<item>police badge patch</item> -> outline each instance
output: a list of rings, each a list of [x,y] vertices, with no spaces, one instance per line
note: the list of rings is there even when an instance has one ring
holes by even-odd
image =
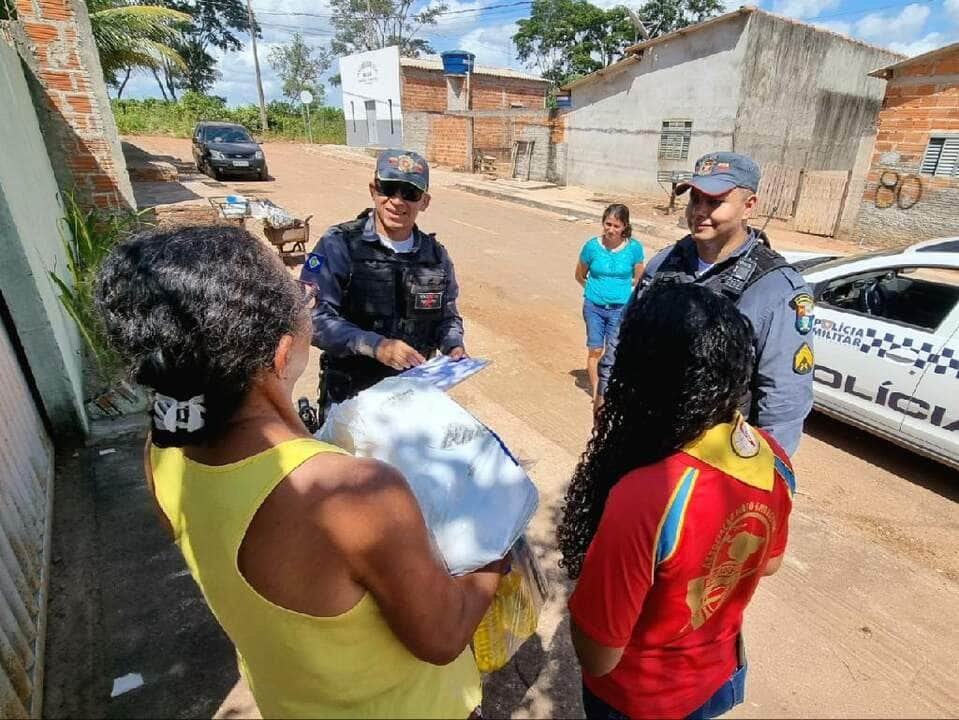
[[[814,367],[814,356],[811,348],[807,343],[803,343],[795,353],[793,359],[793,369],[796,374],[805,375],[812,371]]]
[[[325,262],[325,256],[314,253],[310,253],[307,257],[305,265],[309,271],[316,272],[322,268]]]
[[[815,306],[813,298],[808,293],[801,293],[793,298],[788,305],[795,310],[795,326],[798,332],[804,335],[809,333],[813,328],[815,323],[814,312]]]
[[[432,310],[441,309],[443,302],[443,292],[419,292],[415,294],[414,303],[414,309],[419,310]]]

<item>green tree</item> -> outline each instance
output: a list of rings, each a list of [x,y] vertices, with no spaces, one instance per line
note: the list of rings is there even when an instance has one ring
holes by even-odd
[[[605,11],[585,0],[534,0],[530,17],[517,21],[518,29],[513,39],[519,59],[538,69],[544,78],[548,79],[558,86],[612,64],[623,57],[625,48],[634,43],[635,29],[625,8],[618,6]]]
[[[158,6],[133,4],[124,0],[86,0],[93,35],[106,81],[112,85],[119,86],[118,73],[124,72],[127,79],[131,71],[138,69],[156,69],[167,63],[176,67],[184,67],[184,61],[174,48],[190,20],[189,16],[172,9]]]
[[[176,99],[178,90],[190,90],[201,93],[208,92],[219,77],[216,60],[210,52],[215,49],[226,52],[239,51],[243,46],[243,36],[251,31],[245,0],[151,0],[189,15],[190,20],[189,27],[185,30],[183,39],[177,47],[184,60],[184,64],[166,63],[154,74],[164,98]]]
[[[217,61],[208,51],[202,40],[194,35],[190,35],[175,46],[185,63],[184,68],[169,68],[175,75],[174,83],[176,88],[206,94],[211,90],[213,85],[222,75],[217,66]]]
[[[638,14],[650,37],[654,37],[674,31],[719,15],[725,11],[725,7],[721,0],[650,0],[640,7]]]
[[[433,49],[428,41],[416,36],[424,27],[435,25],[440,14],[446,11],[448,6],[441,2],[433,4],[419,11],[412,10],[416,0],[330,0],[332,15],[331,23],[336,33],[329,45],[333,55],[340,56],[397,45],[402,56],[417,57],[422,53],[432,53]]]
[[[269,63],[283,83],[282,88],[284,96],[296,101],[304,89],[312,93],[316,104],[322,104],[325,89],[318,79],[330,67],[331,57],[327,52],[317,50],[307,45],[300,33],[294,33],[289,43],[272,48],[268,56]]]

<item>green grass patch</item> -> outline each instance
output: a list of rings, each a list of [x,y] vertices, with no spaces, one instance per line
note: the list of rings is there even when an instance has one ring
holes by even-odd
[[[241,124],[264,141],[276,139],[306,141],[307,136],[304,118],[298,106],[282,101],[273,101],[267,107],[267,117],[270,130],[265,132],[260,129],[259,109],[255,104],[228,108],[223,98],[187,92],[177,102],[154,99],[111,100],[119,133],[126,135],[165,135],[177,137],[190,137],[195,124],[200,121],[223,121]],[[341,108],[321,107],[311,111],[312,141],[319,144],[346,144],[346,131],[344,118]]]

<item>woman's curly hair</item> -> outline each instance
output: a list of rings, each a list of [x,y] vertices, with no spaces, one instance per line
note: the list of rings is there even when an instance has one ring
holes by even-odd
[[[152,440],[160,447],[204,443],[219,434],[247,395],[256,372],[271,367],[281,336],[293,333],[304,304],[301,290],[272,251],[245,230],[224,226],[200,226],[142,233],[114,247],[97,276],[96,302],[112,345],[126,362],[132,380],[183,402],[201,393],[205,400],[204,428],[190,433],[182,430],[170,432],[154,426]]]
[[[753,333],[750,323],[727,298],[699,285],[657,281],[626,308],[620,330],[618,346],[604,403],[599,412],[591,439],[575,471],[565,497],[558,541],[563,557],[560,564],[572,579],[579,576],[587,549],[598,527],[609,491],[623,476],[638,467],[652,464],[682,449],[714,425],[731,420],[746,397],[754,362]]]

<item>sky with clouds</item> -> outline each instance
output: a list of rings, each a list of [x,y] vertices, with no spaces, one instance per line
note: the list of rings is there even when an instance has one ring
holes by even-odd
[[[758,4],[764,9],[807,22],[908,55],[916,55],[959,40],[959,0],[761,0]],[[464,49],[474,53],[478,64],[526,69],[516,56],[510,37],[516,32],[516,20],[529,16],[529,3],[521,0],[445,0],[448,10],[438,18],[438,23],[421,33],[438,52],[451,49]],[[265,94],[268,100],[281,98],[281,84],[270,67],[267,58],[270,48],[288,41],[293,32],[300,31],[308,43],[318,48],[326,47],[332,34],[326,0],[253,0],[253,7],[264,33],[258,47]],[[252,49],[248,42],[241,51],[219,55],[221,76],[212,93],[226,97],[230,105],[257,102]],[[160,92],[151,74],[132,76],[124,93],[124,97],[160,97]],[[327,82],[326,104],[340,105],[340,92]],[[606,7],[623,4],[622,0],[593,0],[594,4]],[[425,7],[440,0],[420,0],[418,7]],[[740,3],[727,1],[727,7],[737,7]]]

